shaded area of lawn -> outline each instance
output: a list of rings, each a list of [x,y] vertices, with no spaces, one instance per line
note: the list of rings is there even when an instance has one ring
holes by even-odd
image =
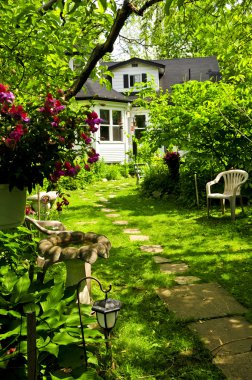
[[[163,256],[170,258],[174,261],[185,261],[190,267],[188,274],[200,277],[205,282],[217,282],[234,295],[236,299],[249,309],[247,317],[252,319],[251,307],[252,303],[251,284],[252,257],[250,244],[252,231],[251,226],[251,216],[243,217],[239,214],[236,223],[231,223],[229,212],[224,217],[215,209],[210,219],[206,219],[206,210],[185,210],[174,203],[172,199],[160,200],[141,199],[132,181],[129,187],[118,189],[116,198],[109,198],[110,193],[115,193],[115,188],[120,182],[111,183],[103,183],[90,187],[85,192],[75,191],[71,197],[71,206],[62,216],[61,220],[67,227],[75,230],[92,231],[106,235],[112,242],[111,256],[108,260],[99,259],[93,267],[93,273],[105,286],[112,283],[112,297],[122,300],[123,305],[115,331],[113,343],[114,358],[117,364],[115,372],[107,373],[105,378],[130,379],[222,379],[222,374],[211,363],[210,355],[194,335],[188,329],[184,322],[176,320],[155,293],[157,287],[169,287],[174,285],[174,276],[161,273],[152,258],[154,254],[143,252],[139,249],[142,244],[161,244],[164,248]],[[94,193],[103,190],[103,196],[110,201],[103,204],[105,208],[115,209],[121,216],[117,219],[129,221],[127,228],[139,228],[141,233],[150,237],[150,242],[130,242],[128,235],[123,233],[124,226],[117,226],[112,223],[113,219],[107,217],[96,204],[102,203]],[[100,297],[99,292],[94,288],[94,298]]]

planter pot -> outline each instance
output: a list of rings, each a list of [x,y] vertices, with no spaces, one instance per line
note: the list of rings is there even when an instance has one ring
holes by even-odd
[[[26,197],[26,188],[22,191],[16,188],[13,188],[12,191],[9,191],[9,184],[0,184],[0,229],[7,229],[16,227],[20,225],[24,222],[25,215]]]

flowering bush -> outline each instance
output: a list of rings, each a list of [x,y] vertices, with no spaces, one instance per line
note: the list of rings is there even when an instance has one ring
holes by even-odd
[[[21,105],[14,105],[15,97],[6,85],[0,84],[0,183],[9,185],[11,190],[14,186],[22,190],[27,187],[30,193],[37,183],[43,186],[43,179],[47,178],[50,182],[57,182],[61,176],[75,177],[83,166],[85,170],[90,170],[90,165],[98,160],[99,156],[92,147],[93,135],[97,130],[101,121],[95,112],[82,111],[82,115],[70,104],[66,105],[62,96],[62,91],[58,90],[58,98],[54,98],[51,94],[47,94],[44,105],[39,108],[32,104],[28,105],[30,109],[28,114]]]
[[[179,176],[180,157],[179,153],[177,152],[166,152],[164,159],[165,163],[168,165],[170,174],[172,179],[177,180]]]

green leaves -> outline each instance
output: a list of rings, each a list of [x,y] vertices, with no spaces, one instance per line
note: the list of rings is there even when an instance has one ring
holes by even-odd
[[[178,9],[180,9],[184,4],[185,0],[176,0],[178,1],[172,0],[166,0],[165,5],[165,12],[168,16],[170,13],[170,9],[172,4],[175,3],[177,4]]]
[[[59,302],[62,298],[64,293],[64,286],[63,282],[56,285],[51,289],[46,298],[46,301],[41,302],[41,305],[44,312],[55,309],[56,309],[57,311],[60,306]]]
[[[27,272],[26,274],[18,279],[14,286],[11,298],[11,302],[15,303],[22,302],[29,302],[33,300],[33,296],[31,294],[27,294],[30,286],[30,280]]]
[[[165,5],[165,11],[168,16],[170,13],[170,8],[174,0],[166,0]]]

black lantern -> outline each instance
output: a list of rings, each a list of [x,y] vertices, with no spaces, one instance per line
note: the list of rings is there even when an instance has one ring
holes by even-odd
[[[107,292],[106,294],[106,298],[103,300],[97,301],[93,304],[92,309],[92,310],[96,312],[96,317],[99,324],[104,330],[106,334],[107,336],[111,330],[115,325],[117,319],[118,313],[121,307],[121,302],[117,300],[114,300],[110,298],[107,298]]]
[[[98,283],[101,290],[105,295],[105,299],[95,302],[92,307],[92,311],[96,312],[97,321],[101,328],[103,328],[105,337],[106,340],[109,338],[110,331],[112,330],[115,325],[117,319],[118,313],[121,307],[121,302],[107,297],[107,295],[110,291],[112,287],[110,284],[108,290],[104,290],[99,280],[94,277],[83,277],[77,285],[77,294],[78,306],[80,322],[81,329],[84,354],[85,363],[87,368],[87,356],[85,340],[84,333],[84,327],[82,321],[80,306],[80,302],[79,291],[80,286],[83,281],[89,279],[94,280]],[[106,342],[107,350],[110,346],[107,341]]]

